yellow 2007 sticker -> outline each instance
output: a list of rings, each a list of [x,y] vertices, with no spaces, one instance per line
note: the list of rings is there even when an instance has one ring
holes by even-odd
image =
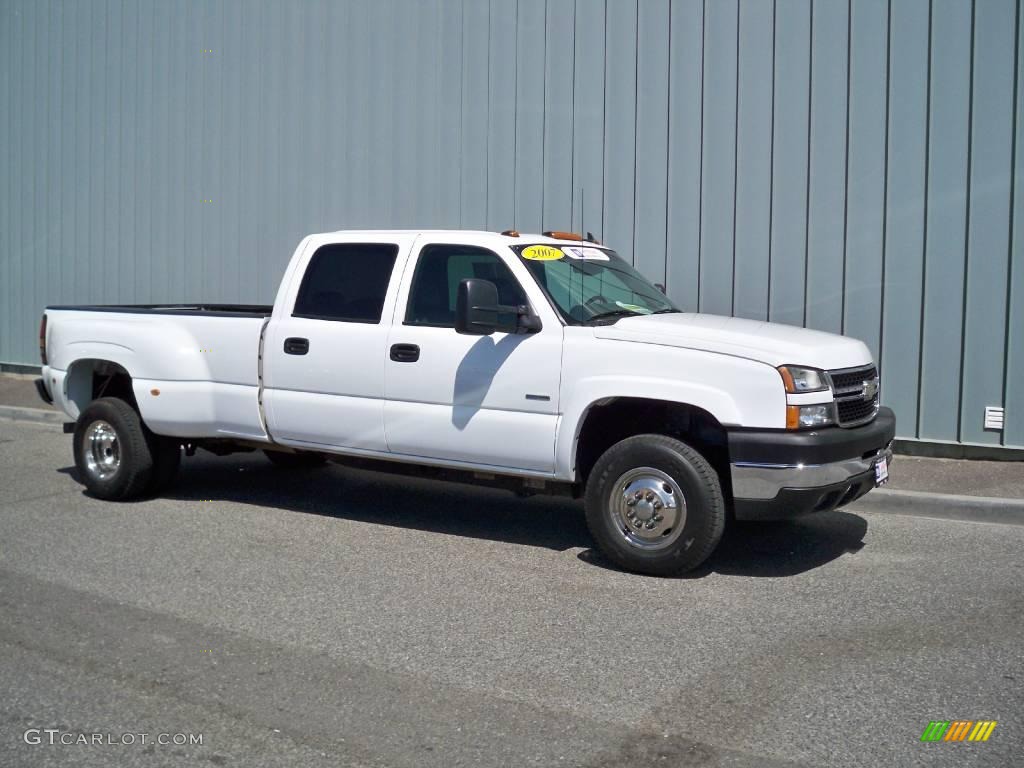
[[[563,251],[559,248],[546,245],[533,245],[522,250],[521,254],[523,258],[530,260],[555,260],[562,259],[564,255]]]

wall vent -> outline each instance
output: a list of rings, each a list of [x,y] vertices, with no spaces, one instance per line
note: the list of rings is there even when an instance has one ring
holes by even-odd
[[[984,429],[1002,430],[1004,427],[1004,408],[993,406],[986,406],[984,410]]]

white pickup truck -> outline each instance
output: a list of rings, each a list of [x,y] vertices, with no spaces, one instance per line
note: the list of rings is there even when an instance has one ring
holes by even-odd
[[[669,575],[695,568],[715,549],[728,519],[768,519],[837,508],[886,480],[896,422],[890,409],[878,406],[879,378],[868,347],[850,338],[778,324],[683,312],[612,250],[567,232],[348,231],[308,236],[296,247],[273,305],[50,306],[41,319],[42,395],[73,419],[75,463],[87,489],[98,498],[118,500],[156,493],[173,478],[183,453],[263,450],[280,467],[309,467],[329,461],[507,487],[522,493],[563,493],[584,498],[587,522],[597,544],[617,565],[640,572]]]

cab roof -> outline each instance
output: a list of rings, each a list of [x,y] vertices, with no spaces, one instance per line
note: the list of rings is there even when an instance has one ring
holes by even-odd
[[[586,243],[599,247],[603,244],[580,237],[565,237],[570,233],[551,230],[551,235],[560,235],[555,237],[543,233],[539,234],[523,232],[511,234],[512,230],[501,232],[485,230],[455,229],[360,229],[358,230],[340,230],[313,235],[314,237],[351,236],[360,234],[385,235],[415,235],[441,239],[447,236],[457,235],[461,237],[470,236],[478,237],[482,240],[498,240],[510,245],[521,243]]]

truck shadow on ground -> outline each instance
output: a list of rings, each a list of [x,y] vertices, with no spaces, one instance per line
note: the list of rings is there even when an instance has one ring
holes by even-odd
[[[857,553],[864,545],[863,539],[868,527],[866,520],[858,515],[841,510],[835,510],[793,520],[754,523],[730,521],[722,540],[715,552],[698,568],[680,576],[684,579],[702,578],[712,573],[756,577],[781,577],[797,575],[822,566],[844,555]],[[599,567],[621,570],[598,550],[593,548],[579,554],[580,559]]]
[[[621,570],[596,549],[584,518],[582,502],[560,497],[538,496],[520,499],[508,491],[405,477],[332,465],[312,469],[284,470],[270,465],[261,454],[220,458],[201,455],[185,460],[177,480],[161,497],[192,502],[213,500],[261,506],[379,525],[565,551],[583,548],[578,559],[594,567]],[[711,573],[761,577],[793,576],[816,568],[861,549],[868,524],[862,517],[841,510],[813,515],[791,521],[768,523],[730,523],[718,548],[705,564],[682,578],[700,578]],[[69,466],[58,471],[75,477],[76,470]]]

